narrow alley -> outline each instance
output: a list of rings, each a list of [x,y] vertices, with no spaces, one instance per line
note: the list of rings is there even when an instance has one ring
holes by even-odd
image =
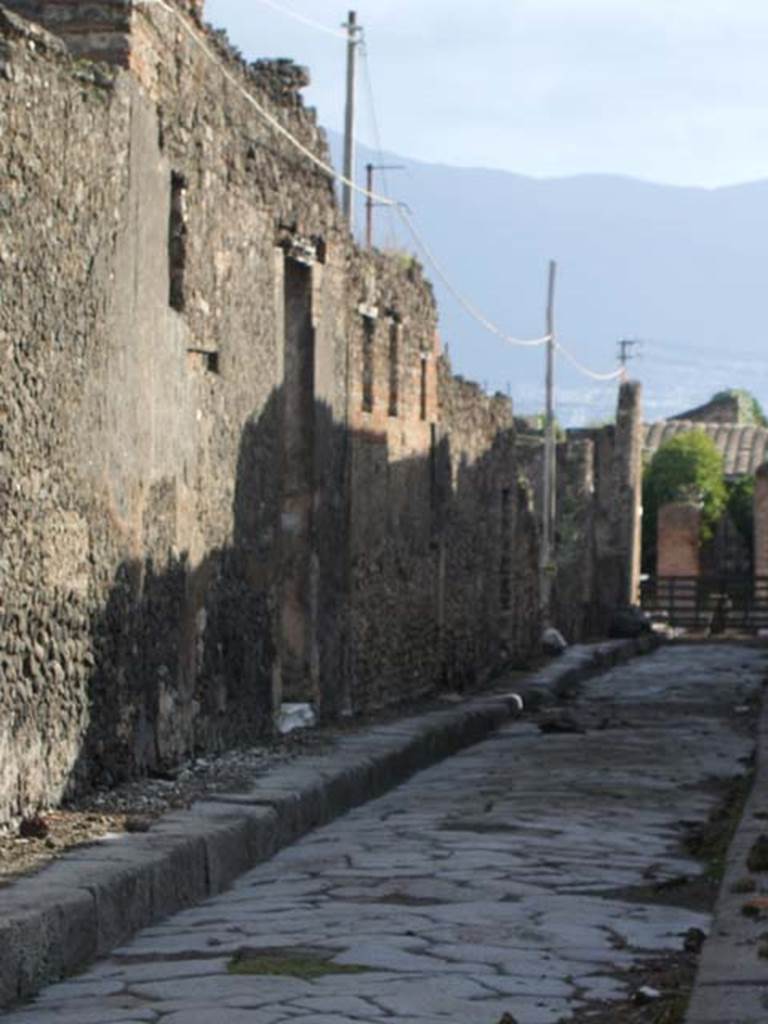
[[[409,1024],[495,1024],[507,1014],[519,1024],[551,1024],[631,995],[631,968],[654,956],[682,950],[693,928],[707,933],[711,917],[692,880],[707,866],[687,855],[683,841],[694,825],[706,821],[731,779],[746,772],[754,746],[750,730],[766,664],[764,651],[749,646],[670,646],[583,684],[570,701],[553,710],[528,713],[482,743],[419,774],[406,784],[315,832],[242,878],[229,893],[146,931],[83,976],[45,990],[32,1006],[7,1014],[8,1024],[120,1024],[161,1021],[165,1024],[346,1024],[378,1020]]]

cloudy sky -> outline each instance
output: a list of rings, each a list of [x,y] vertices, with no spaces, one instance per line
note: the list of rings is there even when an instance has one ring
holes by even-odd
[[[370,76],[383,148],[429,161],[498,168],[536,176],[558,176],[584,172],[615,172],[666,183],[714,186],[768,177],[768,2],[759,0],[526,0],[357,0],[356,9],[366,31]],[[314,82],[306,97],[327,127],[341,128],[343,112],[344,40],[294,20],[273,8],[278,5],[335,30],[345,19],[349,4],[332,0],[206,0],[207,20],[226,29],[247,58],[288,55],[311,67]],[[363,141],[375,142],[368,92],[362,75],[360,133]]]

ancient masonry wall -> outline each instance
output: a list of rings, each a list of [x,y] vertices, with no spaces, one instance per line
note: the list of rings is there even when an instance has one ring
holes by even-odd
[[[313,700],[325,716],[354,712],[470,681],[500,658],[524,657],[538,634],[536,527],[516,466],[510,408],[453,379],[435,344],[435,302],[417,264],[358,252],[340,220],[330,183],[273,132],[170,14],[157,5],[119,3],[19,3],[0,7],[0,424],[0,823],[80,791],[176,763],[186,755],[251,741],[269,731],[281,700]],[[316,153],[328,156],[323,136],[298,94],[307,76],[287,61],[243,65],[216,35],[199,28],[200,3],[177,5],[245,89]],[[60,30],[77,60],[59,40],[9,12],[11,7]],[[106,55],[111,64],[80,59]]]
[[[657,577],[684,576],[682,577],[698,577],[700,570],[700,548],[701,510],[697,505],[683,502],[666,504],[659,509],[658,518]]]
[[[616,422],[599,428],[569,430],[557,447],[557,467],[556,574],[553,582],[551,620],[570,641],[606,634],[614,609],[639,602],[639,585],[642,460],[641,386],[633,381],[622,384],[618,393]],[[540,435],[527,435],[518,438],[518,461],[533,490],[533,503],[540,523],[544,466],[543,440]]]

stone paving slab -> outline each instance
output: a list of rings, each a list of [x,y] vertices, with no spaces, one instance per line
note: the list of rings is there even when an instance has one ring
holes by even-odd
[[[625,971],[657,952],[681,949],[688,928],[709,929],[711,915],[634,896],[653,866],[655,879],[699,874],[704,868],[679,852],[682,822],[705,819],[718,798],[712,780],[729,781],[754,744],[733,708],[758,694],[766,663],[764,652],[725,648],[668,649],[585,683],[573,713],[620,724],[590,727],[583,733],[546,735],[523,720],[509,720],[494,734],[329,824],[316,829],[237,880],[229,890],[150,927],[83,976],[44,990],[32,1006],[7,1014],[7,1024],[168,1024],[324,1024],[376,1024],[496,1024],[507,1012],[520,1024],[555,1024],[591,1002],[627,996]],[[329,962],[333,970],[355,967],[355,973],[285,976],[269,970],[251,975],[228,972],[231,956],[281,950],[295,957],[308,948]],[[748,1014],[737,1024],[755,1024]]]
[[[0,889],[0,1008],[31,995],[50,982],[75,974],[141,929],[228,888],[238,876],[314,828],[402,782],[408,776],[487,736],[519,712],[516,703],[500,695],[473,698],[455,709],[430,712],[340,738],[334,751],[271,771],[246,793],[222,795],[194,805],[189,811],[167,814],[147,834],[113,837],[69,853],[34,876]],[[615,641],[574,648],[526,681],[523,690],[551,700],[558,686],[580,680],[648,649],[644,641]]]

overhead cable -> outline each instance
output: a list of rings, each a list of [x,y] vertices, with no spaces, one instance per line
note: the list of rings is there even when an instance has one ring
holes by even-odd
[[[363,34],[363,41],[360,49],[364,74],[364,78],[366,89],[377,158],[380,165],[378,169],[381,175],[385,194],[390,191],[382,144],[382,140],[371,74],[367,37]],[[395,248],[394,220],[391,208],[387,208],[388,215],[387,226],[387,238],[390,248]]]
[[[550,339],[550,334],[534,339],[522,339],[509,335],[491,321],[468,299],[454,286],[443,270],[441,265],[428,245],[417,229],[409,213],[405,208],[398,204],[396,210],[402,221],[412,236],[417,246],[431,265],[434,271],[457,302],[461,305],[464,310],[487,330],[511,345],[519,347],[539,347],[548,343]]]
[[[579,372],[591,379],[602,382],[611,382],[626,377],[626,369],[623,367],[609,373],[596,373],[579,362],[577,358],[557,341],[555,343],[556,350],[562,354],[566,359],[570,361]]]
[[[343,40],[349,39],[347,33],[331,28],[287,7],[284,7],[273,0],[256,0],[260,3],[295,20],[315,29],[316,30]]]
[[[487,318],[454,287],[400,203],[390,197],[365,189],[346,177],[320,158],[310,149],[292,135],[274,116],[269,113],[227,68],[201,37],[199,33],[178,10],[171,6],[164,0],[138,0],[141,4],[157,6],[177,19],[187,34],[200,48],[212,63],[218,66],[222,74],[231,85],[239,91],[246,100],[268,124],[316,167],[332,179],[346,185],[355,192],[376,202],[397,210],[420,249],[448,290],[466,311],[486,329],[508,343],[516,346],[533,347],[544,345],[549,341],[549,336],[529,340],[515,338],[505,333]]]
[[[346,184],[355,191],[365,196],[370,196],[374,201],[393,207],[398,203],[389,197],[370,192],[347,179],[319,157],[286,129],[279,120],[269,113],[227,68],[201,37],[199,33],[178,10],[171,6],[164,0],[139,0],[140,5],[156,6],[177,19],[187,34],[199,47],[213,64],[218,66],[222,74],[229,83],[242,94],[245,99],[270,126],[321,171],[331,178]]]

